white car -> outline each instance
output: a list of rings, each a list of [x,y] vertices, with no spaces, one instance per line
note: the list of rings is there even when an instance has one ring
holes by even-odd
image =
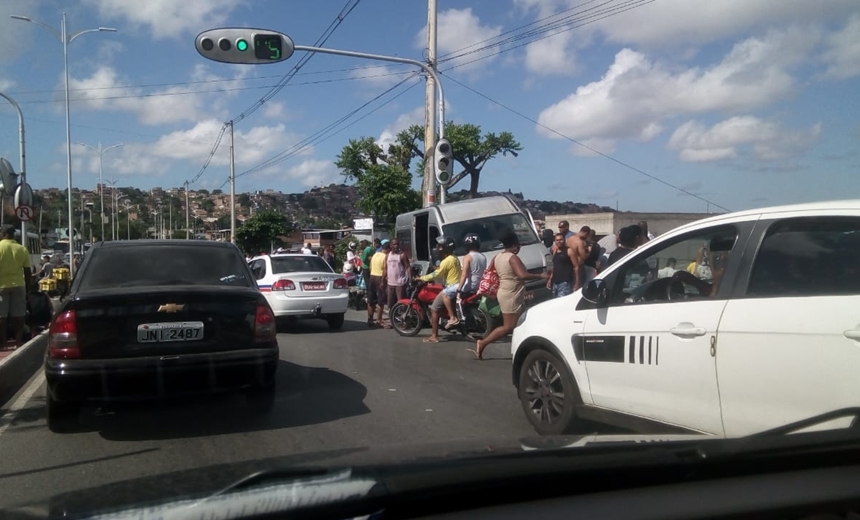
[[[327,321],[330,329],[335,330],[342,328],[349,299],[348,281],[341,275],[334,272],[328,264],[319,256],[298,254],[276,254],[255,257],[250,260],[249,265],[260,290],[265,296],[271,306],[276,317],[280,319],[295,318],[321,318]]]
[[[526,416],[540,434],[558,434],[570,429],[580,417],[641,429],[645,426],[675,426],[701,433],[730,437],[754,433],[841,408],[860,407],[860,253],[860,200],[776,207],[722,215],[687,224],[642,245],[606,269],[580,291],[537,305],[521,317],[512,337],[513,380]]]

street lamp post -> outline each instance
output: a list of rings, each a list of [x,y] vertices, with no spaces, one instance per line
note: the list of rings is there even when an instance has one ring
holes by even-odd
[[[107,151],[124,145],[122,142],[102,149],[102,144],[99,140],[97,148],[85,143],[77,143],[80,145],[91,149],[97,153],[99,158],[99,187],[101,211],[101,240],[105,241],[105,215],[104,210],[103,165],[103,154]]]
[[[0,97],[5,98],[15,109],[18,115],[19,121],[19,126],[20,178],[20,186],[27,186],[26,173],[25,133],[23,114],[18,104],[10,97],[0,92]],[[27,246],[27,229],[26,221],[21,221],[21,235],[22,245]],[[0,200],[0,216],[5,215],[5,201]],[[41,227],[37,232],[41,234]],[[4,186],[4,189],[9,188]]]
[[[68,207],[68,214],[70,242],[70,250],[73,249],[74,238],[73,233],[72,169],[70,126],[69,85],[68,58],[68,45],[76,38],[86,33],[103,31],[116,32],[114,28],[101,27],[79,31],[71,35],[67,34],[66,19],[66,13],[62,14],[61,28],[59,32],[52,27],[28,17],[12,15],[12,18],[36,24],[45,29],[59,39],[63,45],[65,89],[65,115],[67,158]],[[70,273],[73,277],[76,270],[73,262],[71,262]]]

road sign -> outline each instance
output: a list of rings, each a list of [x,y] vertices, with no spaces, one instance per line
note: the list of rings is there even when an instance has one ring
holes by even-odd
[[[246,28],[218,28],[200,33],[195,40],[195,47],[202,56],[208,59],[226,63],[255,64],[274,63],[286,60],[291,57],[294,51],[294,43],[287,35],[269,30]]]
[[[16,215],[20,220],[25,222],[29,221],[33,218],[35,214],[33,206],[24,205],[20,205],[15,208]]]

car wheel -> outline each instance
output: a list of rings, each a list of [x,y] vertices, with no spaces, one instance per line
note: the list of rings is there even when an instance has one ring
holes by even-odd
[[[49,430],[55,433],[65,433],[73,430],[78,421],[80,409],[78,405],[71,403],[58,403],[52,396],[50,390],[46,390],[46,398],[47,422]]]
[[[264,414],[269,412],[274,408],[276,393],[276,386],[274,382],[268,385],[255,387],[250,390],[246,393],[246,401],[249,409],[257,413]]]
[[[524,413],[536,431],[542,435],[558,435],[568,431],[575,419],[575,407],[578,403],[578,392],[575,381],[562,361],[546,350],[538,349],[528,354],[520,369],[518,391]]]
[[[330,314],[326,316],[326,318],[330,330],[340,330],[343,326],[345,319],[345,314],[343,313],[341,314]]]

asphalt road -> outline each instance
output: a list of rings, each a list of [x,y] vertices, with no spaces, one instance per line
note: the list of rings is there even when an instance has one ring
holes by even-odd
[[[39,372],[18,396],[19,410],[7,412],[14,399],[0,411],[6,415],[0,425],[0,507],[43,500],[53,495],[125,480],[216,464],[282,457],[313,459],[315,453],[345,453],[367,447],[388,449],[395,446],[506,438],[516,439],[535,435],[520,409],[511,380],[510,343],[500,343],[488,349],[481,363],[464,349],[475,346],[460,339],[432,345],[421,342],[429,330],[414,338],[401,338],[392,330],[368,329],[363,314],[351,310],[343,331],[330,334],[324,322],[301,322],[278,336],[281,349],[276,410],[266,417],[250,416],[243,396],[239,395],[121,409],[108,413],[84,410],[81,433],[55,435],[47,429],[45,419],[44,377]]]

